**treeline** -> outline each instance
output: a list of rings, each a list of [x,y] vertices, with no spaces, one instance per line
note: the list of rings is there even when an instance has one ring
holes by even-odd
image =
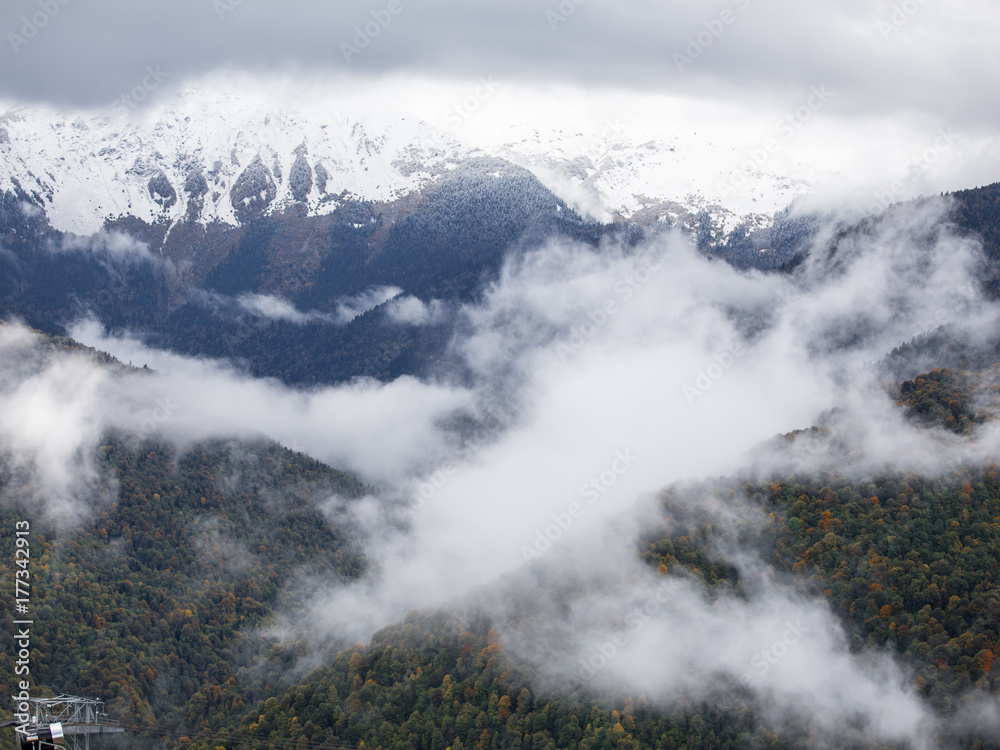
[[[691,701],[666,713],[642,697],[622,694],[619,706],[604,705],[582,691],[537,693],[532,668],[513,662],[500,648],[486,618],[463,620],[448,613],[412,613],[405,622],[379,632],[368,647],[347,650],[281,696],[269,698],[253,708],[241,722],[220,732],[214,740],[193,742],[190,747],[200,750],[241,746],[269,748],[296,742],[317,746],[327,743],[373,748],[444,749],[520,748],[538,750],[577,748],[589,750],[659,748],[711,750],[715,748],[786,748],[792,746],[778,739],[747,705],[740,702],[723,708]],[[259,738],[258,742],[227,743],[226,732]]]
[[[1000,299],[1000,183],[995,183],[984,187],[956,192],[950,195],[954,201],[953,219],[959,228],[982,241],[987,263],[979,272],[987,292],[992,299]]]
[[[395,284],[416,295],[467,299],[485,279],[498,271],[506,253],[521,244],[530,248],[554,236],[579,236],[587,230],[580,218],[527,171],[497,159],[480,159],[464,165],[442,182],[426,191],[418,210],[393,226],[384,247],[373,256],[370,267],[381,283]]]
[[[940,426],[960,434],[971,434],[975,427],[993,419],[1000,411],[1000,387],[997,380],[997,372],[994,368],[974,373],[946,368],[936,368],[930,372],[900,383],[898,405],[905,407],[905,412],[909,418],[925,426]]]
[[[333,320],[341,301],[375,287],[395,285],[425,301],[438,298],[454,304],[471,300],[498,272],[507,253],[562,235],[597,244],[607,234],[629,234],[620,230],[586,224],[527,171],[496,159],[479,159],[464,165],[419,196],[411,196],[399,205],[385,206],[346,198],[330,215],[305,217],[294,211],[258,218],[236,229],[214,225],[204,230],[184,223],[170,229],[170,237],[186,244],[183,250],[171,249],[174,258],[108,251],[102,239],[73,240],[51,229],[39,211],[28,210],[8,192],[0,203],[0,316],[24,318],[31,326],[62,336],[70,323],[91,313],[112,330],[139,333],[152,344],[186,354],[229,359],[256,376],[275,377],[289,383],[334,383],[365,375],[387,379],[403,374],[422,374],[440,364],[450,335],[444,328],[402,326],[387,322],[380,312],[345,326]],[[308,322],[270,319],[245,312],[235,300],[246,293],[279,295],[305,313],[320,312]],[[165,229],[122,218],[113,226],[156,245],[164,240]]]

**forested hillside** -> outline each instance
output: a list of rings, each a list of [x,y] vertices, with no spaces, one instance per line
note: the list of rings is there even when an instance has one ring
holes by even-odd
[[[767,520],[739,530],[774,568],[797,579],[804,593],[825,601],[844,627],[853,653],[891,648],[911,671],[914,689],[945,723],[978,696],[1000,694],[1000,668],[993,665],[1000,648],[1000,487],[995,466],[961,468],[943,479],[893,472],[857,479],[831,468],[822,476],[795,476],[755,483],[733,478],[684,487],[685,502],[677,503],[672,487],[659,494],[663,526],[649,529],[637,542],[636,553],[662,576],[694,574],[708,588],[719,586],[739,592],[743,584],[733,567],[717,557],[713,520],[690,501],[700,496],[743,503]],[[404,622],[379,632],[370,645],[346,650],[294,688],[247,708],[245,716],[212,738],[192,742],[200,750],[219,747],[347,746],[441,750],[452,748],[610,749],[615,748],[800,748],[818,741],[804,722],[770,723],[736,685],[727,705],[703,704],[695,697],[663,706],[648,696],[621,689],[609,697],[579,683],[558,689],[506,652],[488,610],[471,607],[462,611],[414,612]],[[984,375],[939,370],[900,385],[899,404],[913,419],[959,431],[993,416],[970,408]],[[997,748],[1000,742],[979,727],[947,725],[945,741],[958,747]],[[512,591],[504,626],[517,629],[525,611]],[[884,747],[871,741],[856,747]]]
[[[677,694],[667,700],[623,688],[609,693],[581,684],[555,686],[505,644],[503,634],[531,624],[516,595],[504,601],[503,620],[471,599],[438,611],[420,611],[378,633],[369,645],[338,650],[306,677],[300,671],[306,644],[273,642],[267,629],[304,606],[298,583],[314,576],[333,588],[368,571],[360,534],[322,511],[330,496],[357,501],[371,491],[351,476],[270,443],[222,440],[183,446],[109,432],[91,457],[111,494],[75,527],[33,519],[33,604],[39,624],[32,651],[33,679],[41,692],[97,696],[133,731],[110,746],[220,748],[336,745],[441,750],[448,748],[794,748],[821,745],[805,721],[778,722],[739,684],[729,685],[726,703]],[[182,280],[167,260],[121,237],[67,238],[10,198],[1,205],[0,311],[58,334],[79,315],[92,313],[114,330],[136,332],[163,349],[235,362],[246,374],[305,385],[433,373],[447,358],[455,308],[474,300],[509,255],[556,236],[633,245],[639,230],[588,225],[521,171],[484,161],[396,209],[356,201],[325,217],[273,216],[232,231]],[[810,474],[709,480],[682,491],[744,506],[765,523],[739,530],[770,567],[836,616],[855,655],[890,649],[912,676],[912,687],[959,747],[994,748],[998,742],[971,725],[958,730],[953,722],[974,699],[998,694],[1000,629],[1000,487],[993,464],[957,466],[941,477],[893,470],[860,477],[832,464]],[[901,415],[925,430],[942,428],[952,440],[972,440],[998,413],[997,335],[989,329],[972,336],[945,328],[895,349],[882,367],[900,381],[891,394]],[[749,595],[737,569],[719,555],[711,519],[697,517],[672,486],[658,494],[660,519],[641,530],[633,552],[659,576],[699,580],[702,591]],[[770,257],[742,230],[713,252],[737,267],[795,268],[798,249],[815,234],[815,223],[785,216],[766,237]],[[393,317],[390,302],[346,321],[334,319],[343,298],[389,283],[426,304],[439,299],[438,317],[414,323]],[[994,186],[956,196],[955,224],[984,238],[987,261],[995,264]],[[18,471],[0,465],[0,522],[9,527],[26,513]],[[293,314],[268,316],[247,307],[245,295],[268,295],[294,304]],[[14,662],[10,651],[0,652],[0,704],[10,699]],[[878,218],[837,230],[830,242],[871,235]],[[12,581],[12,538],[2,537],[0,575]],[[37,356],[82,347],[53,334]],[[91,349],[88,358],[123,373],[127,366]],[[176,295],[197,274],[197,287]],[[803,433],[778,438],[793,445]]]
[[[248,670],[258,647],[252,634],[270,622],[283,589],[299,577],[317,574],[331,580],[350,580],[364,567],[363,553],[352,540],[352,530],[331,523],[320,511],[322,502],[333,496],[360,498],[366,490],[356,479],[270,443],[217,442],[179,451],[177,446],[110,434],[96,456],[100,470],[113,475],[118,492],[105,507],[97,507],[81,526],[56,532],[56,524],[26,510],[2,473],[0,523],[12,529],[16,520],[31,518],[32,607],[35,621],[31,671],[37,693],[68,693],[104,699],[113,717],[130,724],[199,727],[224,720],[268,688],[240,670]],[[14,682],[14,654],[7,648],[0,655],[0,704],[8,707]],[[14,536],[6,533],[0,539],[0,577],[13,580]],[[12,612],[4,610],[4,631],[11,632]],[[137,747],[134,736],[119,746]]]
[[[345,651],[302,684],[250,708],[244,721],[226,730],[252,741],[227,742],[225,734],[193,747],[272,747],[267,740],[305,740],[308,748],[328,743],[390,748],[695,748],[804,747],[809,730],[771,726],[754,711],[749,698],[737,698],[724,710],[689,700],[663,711],[643,696],[621,692],[615,700],[601,699],[585,690],[539,692],[532,668],[512,662],[495,639],[489,618],[415,612],[406,623],[386,629],[367,648]],[[992,667],[1000,645],[1000,591],[997,580],[1000,561],[1000,488],[994,470],[964,472],[945,481],[903,475],[881,476],[856,486],[844,476],[757,485],[704,486],[703,492],[744,492],[771,520],[761,537],[776,568],[799,575],[815,595],[825,597],[848,631],[854,652],[889,646],[914,670],[916,688],[943,716],[954,714],[968,695],[1000,693],[1000,670]],[[642,558],[667,574],[682,567],[705,579],[707,585],[737,585],[728,569],[712,564],[710,523],[689,534],[648,537]],[[965,746],[983,748],[1000,746],[979,738]],[[671,515],[670,492],[663,493],[664,513]]]
[[[430,371],[442,356],[452,322],[447,315],[427,326],[413,326],[387,318],[384,306],[354,319],[341,317],[340,305],[374,289],[394,287],[425,302],[440,300],[453,305],[471,300],[498,272],[508,253],[539,246],[550,238],[563,236],[596,244],[606,237],[638,235],[628,229],[587,224],[527,171],[497,159],[473,159],[424,192],[389,205],[346,199],[329,215],[304,217],[292,210],[229,227],[197,225],[191,219],[172,228],[166,246],[166,228],[126,219],[108,224],[111,233],[88,239],[69,237],[53,231],[41,213],[8,192],[0,203],[0,238],[9,252],[0,254],[0,316],[18,317],[48,334],[65,335],[69,324],[90,314],[113,331],[130,331],[161,347],[188,354],[229,360],[252,375],[304,384],[341,382],[361,375],[385,379]],[[300,313],[300,317],[271,316],[250,310],[241,302],[245,295],[263,295],[282,300]]]
[[[9,192],[0,200],[0,236],[8,253],[0,253],[0,316],[15,316],[48,333],[63,335],[71,322],[91,314],[112,330],[130,330],[157,346],[192,355],[228,359],[255,376],[276,377],[288,383],[336,383],[360,376],[390,379],[400,375],[430,373],[443,357],[453,322],[445,315],[428,326],[403,325],[387,317],[384,306],[350,321],[337,318],[340,303],[374,288],[393,286],[427,303],[437,298],[451,304],[471,301],[496,274],[509,253],[540,246],[549,238],[566,237],[598,246],[602,241],[634,245],[644,234],[637,226],[587,224],[527,171],[498,160],[474,159],[423,193],[388,205],[347,199],[330,215],[303,217],[291,210],[231,228],[179,222],[162,254],[153,250],[165,241],[166,229],[127,219],[108,224],[115,233],[87,239],[65,236],[49,228],[45,218]],[[799,262],[826,220],[786,211],[776,216],[773,227],[751,233],[740,227],[718,243],[707,239],[698,246],[740,269],[789,270]],[[894,353],[891,374],[903,378],[939,364],[976,369],[992,364],[1000,336],[977,336],[974,347],[961,332],[931,332],[932,341],[916,340]],[[996,228],[997,185],[954,194],[951,220],[960,231],[982,239],[989,263],[981,275],[988,293],[995,297],[998,259]],[[247,309],[240,296],[251,294],[270,295],[293,305],[300,318],[264,315]],[[870,217],[856,226],[841,225],[830,241],[830,252],[842,239],[874,233],[882,220]]]
[[[989,266],[983,269],[984,277],[984,284],[993,298],[1000,298],[1000,275],[997,271],[997,264],[1000,259],[1000,182],[979,188],[959,191],[951,195],[955,201],[954,220],[960,228],[981,240],[987,258],[990,262]]]
[[[737,268],[758,268],[762,270],[773,270],[794,267],[804,256],[824,225],[829,223],[831,217],[789,209],[776,213],[772,226],[750,232],[745,225],[739,225],[724,237],[713,238],[710,234],[699,235],[699,246]],[[984,287],[993,298],[1000,296],[999,277],[996,270],[1000,255],[1000,182],[989,185],[947,194],[951,207],[948,218],[963,235],[981,241],[988,264],[982,270]],[[890,205],[881,216],[867,216],[854,224],[842,220],[837,223],[840,234],[833,234],[834,242],[843,237],[873,229],[882,221],[893,218],[899,208],[925,203],[926,198]]]

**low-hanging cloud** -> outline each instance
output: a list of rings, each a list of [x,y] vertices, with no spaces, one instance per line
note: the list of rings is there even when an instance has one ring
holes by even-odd
[[[351,509],[335,497],[322,506],[332,518],[350,517],[364,530],[371,575],[349,584],[317,584],[312,615],[284,623],[275,631],[355,643],[414,608],[461,602],[461,596],[536,577],[541,601],[555,597],[567,605],[541,611],[530,625],[562,645],[550,677],[573,688],[596,645],[618,633],[631,609],[670,594],[591,686],[600,690],[604,681],[657,692],[667,701],[685,691],[717,696],[721,685],[742,686],[780,713],[809,717],[831,732],[848,719],[880,739],[913,741],[934,723],[889,657],[847,654],[843,630],[824,606],[768,571],[751,550],[732,545],[723,551],[754,582],[746,596],[712,595],[684,576],[661,578],[634,561],[634,538],[657,517],[640,497],[682,480],[734,473],[755,460],[763,472],[782,470],[788,456],[747,452],[776,434],[814,424],[834,406],[845,415],[840,438],[877,448],[870,463],[849,467],[861,473],[880,463],[945,471],[952,461],[982,458],[999,447],[1000,431],[981,430],[975,442],[926,431],[899,417],[873,366],[890,348],[929,327],[926,321],[986,321],[998,312],[970,286],[980,250],[975,242],[953,236],[944,227],[945,201],[887,213],[873,229],[831,242],[822,232],[809,257],[788,275],[742,272],[701,255],[677,233],[655,234],[635,249],[585,246],[561,240],[511,258],[479,302],[462,307],[450,349],[463,362],[463,386],[405,378],[304,391],[245,377],[223,364],[153,351],[130,339],[109,337],[91,322],[73,329],[79,339],[160,371],[103,388],[103,381],[72,396],[79,413],[99,416],[73,432],[69,450],[49,456],[36,441],[32,456],[68,463],[102,425],[148,425],[178,442],[225,434],[265,434],[380,484],[380,493]],[[482,418],[498,398],[516,418],[488,439],[472,444],[455,436],[455,416]],[[543,664],[546,653],[525,646],[514,623],[497,623],[510,651]],[[750,511],[708,505],[722,530],[744,522]],[[775,642],[788,654],[760,675],[752,659]],[[27,387],[38,375],[10,371],[4,393]],[[666,663],[666,676],[636,665]],[[712,651],[705,636],[727,645]],[[574,591],[572,580],[593,582]]]
[[[390,15],[385,2],[366,8],[307,0],[287,7],[255,6],[225,0],[135,8],[126,13],[112,0],[54,5],[54,16],[30,0],[14,0],[0,10],[0,25],[12,74],[3,78],[0,97],[108,106],[140,84],[149,66],[161,66],[169,83],[179,85],[185,78],[234,66],[249,70],[287,68],[297,73],[313,70],[384,75],[400,71],[449,78],[469,69],[511,80],[536,80],[543,70],[548,81],[612,88],[665,90],[722,98],[754,98],[813,85],[816,71],[833,71],[837,88],[853,92],[851,106],[860,112],[947,114],[970,123],[996,122],[995,104],[980,95],[997,76],[997,63],[987,44],[965,44],[967,38],[988,41],[1000,23],[995,7],[982,1],[944,7],[917,1],[890,6],[821,2],[805,8],[788,0],[736,0],[715,8],[683,3],[659,4],[638,0],[613,4],[521,1],[477,7],[474,13],[453,0],[424,5],[396,4],[399,12]],[[695,64],[678,71],[675,54],[696,54]],[[363,52],[346,60],[341,46],[361,43]],[[729,11],[736,22],[720,22],[720,11]],[[363,36],[373,23],[378,37]],[[142,40],[142,44],[121,45],[123,39]],[[375,19],[392,18],[384,28]]]
[[[444,311],[443,303],[437,299],[426,303],[413,295],[404,295],[392,300],[386,307],[386,314],[389,320],[400,324],[418,326],[437,323],[443,319]]]
[[[937,723],[910,688],[906,675],[887,653],[870,653],[862,660],[848,653],[848,638],[823,601],[806,596],[793,580],[785,580],[743,544],[730,546],[735,533],[763,522],[762,514],[737,497],[723,501],[702,491],[677,500],[693,504],[694,513],[720,531],[721,542],[710,546],[709,553],[739,570],[739,591],[725,584],[711,589],[691,574],[662,575],[641,564],[634,556],[636,528],[621,524],[587,535],[585,546],[564,547],[539,565],[509,579],[500,586],[501,594],[473,597],[474,603],[499,621],[504,646],[512,655],[535,665],[545,688],[613,694],[619,688],[637,692],[665,706],[681,699],[726,704],[738,695],[747,698],[774,722],[805,718],[826,741],[863,736],[913,742],[915,747],[928,747]],[[676,533],[689,533],[686,528],[674,523]]]
[[[395,482],[448,455],[450,438],[438,425],[439,420],[466,407],[470,398],[462,390],[403,377],[387,385],[364,379],[345,386],[305,390],[290,389],[276,381],[250,379],[222,362],[192,359],[150,350],[135,340],[109,337],[97,323],[83,322],[73,329],[74,336],[118,353],[124,360],[152,365],[157,371],[116,373],[84,353],[50,351],[28,330],[19,325],[4,325],[0,339],[3,363],[0,381],[0,436],[9,466],[29,475],[39,498],[49,498],[38,510],[72,507],[74,517],[85,516],[94,497],[88,487],[97,481],[94,453],[102,436],[109,430],[121,430],[138,437],[162,437],[184,446],[215,437],[271,438],[354,473],[371,484]]]
[[[101,476],[96,467],[94,452],[102,435],[103,405],[100,395],[110,385],[111,375],[107,369],[94,366],[81,357],[67,356],[48,357],[40,348],[34,335],[19,325],[1,324],[0,329],[0,356],[3,360],[0,377],[0,464],[4,468],[6,491],[29,506],[38,505],[42,511],[63,524],[72,525],[90,511],[78,501],[82,495],[92,502],[100,502],[108,497],[110,479]]]
[[[290,301],[275,295],[267,295],[252,293],[245,293],[236,298],[236,302],[243,309],[254,315],[270,320],[288,322],[299,325],[314,322],[334,322],[334,316],[316,311],[302,312]]]
[[[981,459],[1000,446],[989,429],[972,442],[916,426],[899,415],[873,366],[891,347],[925,329],[927,321],[988,320],[997,310],[969,288],[980,248],[941,227],[947,204],[939,202],[888,214],[877,229],[838,241],[836,250],[821,236],[809,259],[790,275],[744,273],[703,257],[677,235],[659,235],[634,252],[559,242],[510,260],[482,303],[465,307],[463,332],[452,342],[485,393],[504,392],[515,401],[521,417],[495,440],[400,487],[413,506],[409,528],[373,554],[378,575],[317,595],[315,617],[299,624],[313,636],[326,633],[353,643],[417,607],[455,601],[455,594],[519,581],[525,566],[548,567],[567,557],[574,576],[614,579],[602,611],[620,613],[657,595],[655,575],[628,562],[634,550],[620,541],[607,556],[599,554],[604,529],[636,515],[635,497],[680,480],[731,473],[761,457],[746,451],[778,433],[814,424],[834,405],[851,416],[841,438],[873,449],[865,461],[843,467],[860,473],[895,466],[944,472],[960,461]],[[769,578],[750,550],[737,550],[740,562],[761,580],[750,598],[711,599],[693,582],[668,580],[672,605],[661,609],[605,675],[636,691],[656,688],[667,700],[691,689],[716,696],[719,684],[741,683],[781,714],[814,717],[820,705],[826,712],[820,728],[833,733],[845,722],[872,736],[930,747],[934,721],[888,655],[856,657],[846,652],[846,636],[825,605],[802,594],[793,583]],[[565,663],[579,666],[612,631],[612,620],[583,629],[594,603],[585,592],[542,617],[570,652]],[[776,641],[786,651],[785,631],[800,622],[796,653],[756,679],[752,657]],[[508,646],[544,668],[552,654],[519,650],[518,623],[500,631]],[[570,583],[553,573],[538,597],[562,597]],[[767,455],[757,470],[778,471],[784,459]],[[636,668],[666,660],[665,674]]]
[[[391,286],[380,286],[371,288],[359,294],[341,299],[337,302],[335,314],[318,310],[301,310],[290,300],[280,295],[245,292],[234,297],[198,289],[189,295],[189,300],[208,307],[221,316],[248,313],[255,318],[298,325],[320,323],[341,326],[348,324],[357,317],[376,308],[401,294],[402,290]],[[411,307],[406,307],[409,314],[419,314]],[[390,315],[397,308],[393,305],[389,309]],[[395,322],[406,322],[392,317]],[[424,318],[428,317],[429,313],[425,313]]]
[[[135,263],[151,262],[156,263],[163,262],[151,254],[148,244],[137,240],[128,234],[122,232],[102,230],[90,237],[83,237],[75,235],[64,235],[60,242],[51,246],[52,250],[58,252],[89,252],[100,258],[105,258],[112,264],[119,266]]]
[[[401,294],[402,289],[392,286],[378,286],[367,290],[357,295],[340,300],[337,305],[337,321],[343,324],[348,323],[356,317],[377,307]]]

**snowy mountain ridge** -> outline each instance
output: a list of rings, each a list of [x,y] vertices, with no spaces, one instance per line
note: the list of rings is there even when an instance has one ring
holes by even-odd
[[[520,139],[500,145],[493,150],[499,155],[534,172],[554,192],[576,208],[604,220],[624,220],[689,225],[697,213],[705,211],[712,217],[715,227],[727,233],[742,222],[752,229],[770,226],[775,213],[787,207],[794,199],[809,192],[817,175],[804,169],[796,177],[742,159],[738,148],[695,133],[673,133],[651,138],[633,138],[627,129],[612,122],[599,134],[530,132]]]
[[[385,118],[373,113],[327,112],[321,121],[293,112],[265,112],[232,95],[224,100],[190,90],[146,122],[118,114],[65,114],[41,108],[19,108],[0,115],[0,153],[5,158],[0,174],[0,189],[13,191],[45,209],[54,228],[86,235],[99,230],[106,220],[132,216],[152,224],[163,221],[174,223],[187,216],[202,223],[221,222],[232,225],[301,203],[312,214],[327,214],[348,198],[390,202],[418,188],[470,156],[455,143],[447,144],[427,126],[413,120]]]
[[[773,214],[809,189],[809,181],[761,170],[749,175],[749,186],[733,195],[719,195],[726,150],[689,134],[635,143],[613,127],[596,139],[579,133],[518,133],[508,143],[462,143],[447,131],[390,111],[354,110],[342,103],[305,102],[293,110],[265,105],[238,94],[186,89],[161,108],[143,113],[62,113],[42,107],[13,107],[0,116],[0,191],[10,191],[45,210],[54,228],[87,236],[101,229],[105,222],[132,216],[150,224],[174,224],[185,219],[204,223],[242,224],[257,217],[296,208],[312,215],[328,214],[348,199],[391,202],[429,185],[472,157],[497,156],[529,169],[554,193],[582,212],[603,220],[630,220],[687,224],[697,211],[708,211],[717,227],[727,231],[740,222],[765,227]]]

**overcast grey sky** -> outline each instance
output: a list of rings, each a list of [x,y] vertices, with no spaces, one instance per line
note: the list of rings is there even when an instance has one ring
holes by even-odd
[[[0,30],[4,36],[0,59],[0,98],[22,102],[41,101],[73,106],[106,104],[141,79],[147,66],[161,66],[175,81],[226,67],[272,70],[279,67],[364,74],[408,72],[451,77],[490,74],[509,80],[549,81],[721,98],[767,97],[822,81],[842,93],[842,107],[873,114],[924,112],[942,116],[955,127],[990,128],[1000,120],[1000,99],[993,95],[1000,76],[1000,58],[994,50],[1000,30],[1000,6],[985,0],[901,0],[897,3],[850,0],[713,0],[666,0],[366,0],[359,2],[307,0],[5,0],[0,7]],[[354,44],[355,29],[375,22],[371,13],[392,19],[366,47],[347,61],[341,44]],[[700,51],[687,66],[674,55]]]
[[[312,103],[386,106],[447,129],[449,109],[473,93],[479,78],[502,82],[502,91],[462,127],[460,138],[478,147],[517,142],[536,129],[601,133],[609,122],[624,122],[634,143],[669,133],[699,133],[705,142],[726,143],[736,158],[781,132],[781,118],[809,103],[816,87],[836,93],[809,125],[781,142],[790,166],[809,165],[813,193],[819,203],[882,189],[907,176],[906,186],[893,193],[899,199],[993,183],[1000,177],[1000,56],[995,51],[1000,32],[1000,4],[992,0],[710,0],[358,0],[2,0],[0,14],[0,106],[47,103],[58,108],[114,109],[114,102],[148,80],[156,83],[148,101],[163,101],[186,84],[244,94],[254,89],[267,107],[281,99],[286,108]],[[926,154],[947,133],[948,149],[914,171],[914,155]]]

